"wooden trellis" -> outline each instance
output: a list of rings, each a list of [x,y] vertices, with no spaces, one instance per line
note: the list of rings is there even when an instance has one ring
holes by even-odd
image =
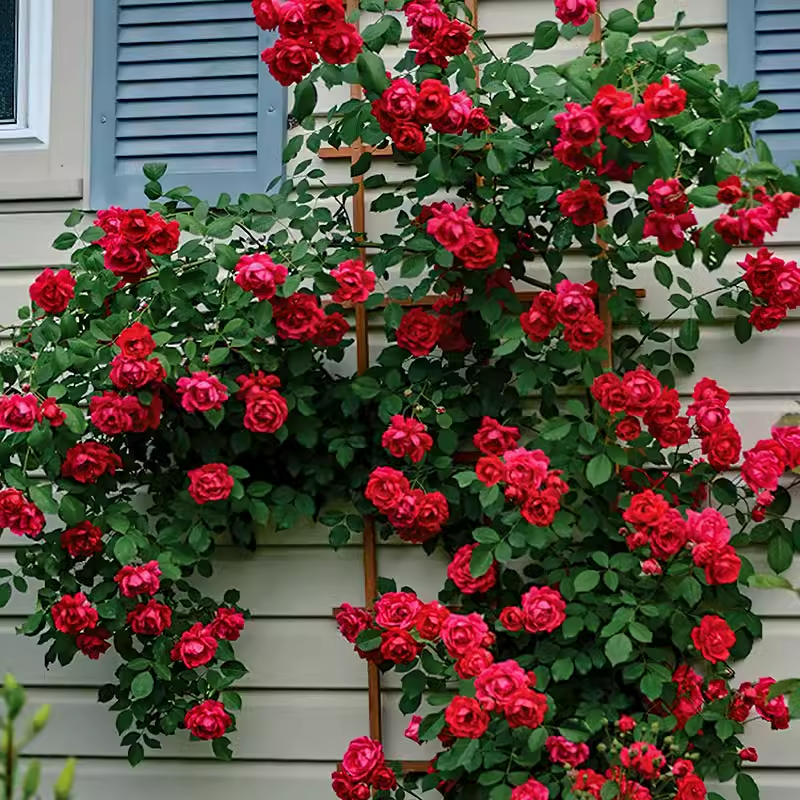
[[[363,569],[366,606],[371,609],[378,593],[377,543],[374,519],[368,516],[364,521],[363,544]],[[368,688],[369,736],[375,740],[383,742],[381,674],[377,664],[368,661]],[[359,374],[365,373],[369,367],[369,338],[367,312],[363,304],[355,308],[357,364]],[[351,147],[337,148],[320,148],[319,156],[325,159],[349,159],[354,165],[366,151],[376,156],[391,156],[392,148],[375,148],[366,146],[359,140]],[[362,176],[352,177],[353,183],[359,187],[353,198],[353,228],[360,233],[366,232],[366,204]],[[605,324],[605,334],[602,344],[611,354],[612,330],[607,297],[601,297],[599,312]],[[401,765],[406,774],[427,773],[429,761],[403,761]],[[474,25],[478,28],[478,0],[466,0],[466,5],[472,15]],[[601,21],[598,13],[591,37],[592,41],[599,41],[601,34]],[[351,98],[362,98],[362,88],[355,84],[351,89]],[[432,305],[436,298],[426,297],[412,304],[421,306]],[[358,9],[358,0],[347,0],[348,13]],[[532,300],[536,292],[518,293],[518,297],[523,300]],[[637,296],[644,296],[644,292],[638,291]],[[476,78],[480,77],[476,66]],[[366,254],[362,248],[362,259]]]

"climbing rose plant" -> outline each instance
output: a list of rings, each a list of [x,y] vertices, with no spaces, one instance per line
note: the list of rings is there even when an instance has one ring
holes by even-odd
[[[108,208],[87,224],[75,211],[54,246],[70,253],[70,268],[42,271],[2,356],[0,523],[29,544],[17,550],[17,571],[0,571],[0,602],[36,581],[37,607],[21,629],[47,646],[46,664],[117,654],[116,680],[100,689],[134,765],[165,736],[184,728],[226,759],[242,700],[234,687],[247,671],[234,652],[248,616],[234,587],[218,598],[205,595],[219,546],[255,547],[259,536],[317,518],[340,547],[373,516],[380,534],[451,554],[447,583],[436,600],[383,580],[374,610],[343,604],[338,625],[361,657],[402,673],[402,711],[412,716],[408,737],[442,744],[427,776],[414,783],[368,737],[353,741],[332,781],[341,800],[395,797],[438,786],[447,797],[497,800],[703,798],[706,778],[736,781],[743,800],[758,790],[741,765],[758,757],[740,739],[751,718],[782,730],[800,698],[792,683],[737,683],[730,663],[747,655],[762,632],[744,588],[789,586],[780,575],[756,575],[747,548],[766,545],[771,569],[782,574],[791,564],[799,532],[785,517],[790,502],[785,473],[800,466],[800,429],[783,426],[746,452],[729,412],[729,393],[710,377],[692,377],[702,324],[723,316],[741,342],[776,325],[800,303],[800,271],[764,244],[800,203],[800,180],[774,165],[767,146],[752,139],[751,124],[778,111],[752,84],[738,89],[716,79],[719,70],[691,59],[706,34],[678,27],[658,43],[631,39],[654,14],[655,0],[611,13],[583,55],[560,66],[525,67],[528,57],[591,32],[597,7],[593,0],[557,0],[554,15],[499,57],[457,2],[362,0],[378,18],[358,32],[339,0],[253,1],[256,24],[278,35],[262,59],[278,82],[295,86],[293,116],[305,129],[284,148],[288,172],[265,193],[206,199],[162,186],[166,165],[146,165],[148,210]],[[369,150],[354,163],[375,214],[389,214],[388,233],[370,238],[351,223],[347,205],[358,186],[332,186],[304,151],[357,142],[389,145],[410,176],[392,188]],[[354,375],[353,310],[384,326],[388,340],[366,372]],[[655,320],[636,302],[636,280],[650,271],[668,292],[673,312]],[[314,116],[319,87],[364,87],[326,117]],[[696,291],[696,272],[715,272],[727,257],[742,269]],[[401,42],[403,19],[413,38],[399,62],[387,65],[379,53]],[[619,327],[610,353],[609,318]],[[693,391],[687,405],[677,386]]]

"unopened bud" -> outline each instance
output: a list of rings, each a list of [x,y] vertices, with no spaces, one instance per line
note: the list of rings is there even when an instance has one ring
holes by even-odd
[[[38,791],[41,777],[41,765],[39,761],[34,759],[30,764],[26,772],[22,787],[23,795],[23,800],[28,800],[35,797]]]
[[[606,752],[608,748],[606,744],[601,742],[596,747],[597,752],[602,753]]]
[[[413,390],[409,388],[408,388],[403,393],[405,397],[409,397],[413,394]]]
[[[32,730],[37,734],[43,730],[48,721],[51,709],[51,705],[47,704],[37,710],[32,720]]]
[[[54,796],[55,800],[70,800],[70,797],[74,780],[76,764],[76,760],[72,758],[68,760],[66,765],[54,787]]]
[[[31,387],[30,383],[26,383],[22,384],[21,388],[23,392],[27,392],[30,391]]]
[[[441,415],[442,414],[446,413],[446,409],[444,407],[440,406],[439,405],[436,409],[436,413]]]
[[[202,358],[202,362],[205,363],[209,363],[210,359],[208,355],[204,355]]]

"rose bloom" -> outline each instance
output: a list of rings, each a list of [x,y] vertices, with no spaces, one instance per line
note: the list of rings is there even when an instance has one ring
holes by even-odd
[[[41,417],[48,421],[52,427],[60,427],[66,420],[66,415],[60,407],[54,398],[48,397],[43,402],[40,408]]]
[[[393,628],[383,632],[381,636],[382,641],[380,651],[383,658],[396,664],[404,664],[414,662],[423,646],[406,630]]]
[[[234,281],[246,292],[250,292],[259,300],[271,300],[275,295],[277,286],[284,284],[288,276],[288,270],[284,265],[275,263],[269,255],[265,254],[244,255],[237,263]]]
[[[507,700],[503,709],[507,720],[511,728],[523,727],[533,729],[539,727],[543,722],[548,708],[546,696],[525,686],[513,693]]]
[[[95,484],[99,478],[106,474],[113,476],[122,466],[121,458],[105,445],[90,441],[75,445],[68,450],[61,471],[63,476],[71,478],[83,484]]]
[[[422,123],[431,123],[446,116],[451,106],[451,97],[449,88],[437,79],[427,79],[422,81],[419,91],[416,114],[418,120]]]
[[[675,796],[675,800],[704,800],[707,796],[707,789],[701,778],[695,774],[690,774],[679,778],[677,785],[678,792]]]
[[[400,122],[395,125],[391,131],[392,142],[399,151],[415,154],[420,154],[425,152],[426,147],[425,136],[420,126],[412,122]]]
[[[499,615],[499,621],[508,632],[518,632],[522,630],[524,626],[524,614],[521,608],[512,606],[504,608]]]
[[[102,538],[103,534],[99,528],[88,521],[85,521],[61,533],[60,540],[61,547],[73,558],[81,558],[88,557],[103,550]]]
[[[694,547],[692,554],[695,565],[704,567],[706,582],[710,585],[719,585],[737,582],[741,569],[742,563],[734,548],[728,544],[718,548],[712,544],[704,543]]]
[[[343,603],[336,615],[336,621],[340,632],[347,641],[354,644],[358,638],[359,634],[370,627],[372,620],[372,616],[367,609],[359,607],[354,607],[347,603]]]
[[[505,463],[497,456],[483,456],[477,462],[475,468],[476,475],[481,482],[490,487],[499,483],[505,480],[506,476]]]
[[[554,120],[561,133],[562,140],[568,141],[581,148],[591,146],[598,138],[600,134],[600,123],[591,107],[584,108],[577,103],[566,103],[564,112],[555,115]]]
[[[229,473],[227,465],[219,463],[212,463],[189,471],[188,476],[190,480],[189,493],[194,500],[199,504],[227,499],[230,495],[235,482],[233,477]]]
[[[423,605],[418,612],[414,625],[420,637],[428,641],[435,641],[440,637],[443,625],[451,613],[447,608],[437,601],[432,601]]]
[[[562,280],[556,287],[554,312],[558,322],[565,324],[577,321],[588,314],[594,314],[595,310],[594,296],[595,292],[591,286],[577,283],[567,280]]]
[[[621,379],[615,373],[604,373],[594,379],[591,389],[592,396],[600,403],[601,407],[610,413],[617,413],[625,410],[627,399],[627,393],[624,391]]]
[[[478,449],[485,454],[499,456],[514,448],[520,437],[519,428],[512,426],[503,426],[496,420],[490,417],[483,417],[481,426],[473,438],[473,442]]]
[[[481,615],[474,612],[468,615],[452,614],[444,621],[441,632],[443,641],[449,655],[454,658],[460,658],[471,650],[481,647],[489,631],[488,627]]]
[[[140,322],[135,322],[123,330],[115,340],[115,343],[125,357],[129,359],[147,359],[155,350],[156,346],[148,327]]]
[[[725,423],[702,439],[702,451],[707,457],[708,462],[716,471],[723,471],[728,469],[739,460],[742,442],[741,437],[734,425],[730,423]]]
[[[499,241],[494,231],[488,228],[476,228],[473,232],[472,236],[468,238],[454,251],[454,255],[462,261],[465,268],[471,270],[484,270],[495,264],[499,248]]]
[[[366,301],[370,294],[375,288],[376,278],[375,274],[365,268],[363,260],[350,259],[343,262],[336,268],[331,271],[331,276],[339,283],[339,288],[331,295],[334,303],[358,303]]]
[[[75,641],[76,646],[78,650],[92,660],[96,660],[107,651],[111,647],[111,643],[108,641],[112,635],[109,631],[103,628],[94,628],[87,631],[77,634]]]
[[[586,226],[598,223],[606,218],[606,208],[604,199],[598,186],[589,180],[582,180],[577,190],[566,190],[558,195],[557,199],[562,214],[571,219],[576,226]]]
[[[43,530],[45,522],[43,513],[17,489],[9,488],[0,490],[0,529],[8,527],[14,535],[35,537]]]
[[[343,20],[314,32],[313,38],[321,58],[327,63],[343,65],[354,61],[363,48],[363,40],[356,26]]]
[[[368,781],[375,771],[383,765],[385,757],[382,745],[378,742],[367,737],[359,737],[350,743],[342,759],[342,770],[354,781]]]
[[[158,359],[128,359],[122,353],[112,359],[109,378],[115,387],[128,391],[133,391],[144,387],[151,383],[162,381],[165,376],[164,368]]]
[[[497,582],[497,565],[493,562],[488,570],[481,576],[473,576],[471,569],[471,558],[478,545],[474,544],[463,546],[455,553],[447,570],[448,577],[455,583],[457,588],[464,594],[473,594],[484,593],[490,590]]]
[[[565,326],[564,333],[564,339],[570,349],[576,352],[595,349],[601,343],[605,330],[605,325],[598,315],[591,313]]]
[[[578,26],[584,25],[597,10],[597,4],[596,0],[555,0],[556,11],[555,12],[558,19],[563,23]],[[520,795],[519,797],[513,797],[512,800],[541,800],[537,797]]]
[[[648,86],[643,95],[644,103],[649,113],[655,118],[666,118],[682,113],[686,106],[687,92],[674,83],[665,75],[660,83],[653,83]]]
[[[183,377],[177,380],[178,393],[182,398],[182,407],[189,412],[205,412],[214,409],[221,409],[224,403],[228,398],[228,391],[224,384],[215,377],[204,371],[196,371],[189,377]]]
[[[167,605],[152,599],[137,606],[127,614],[127,621],[134,633],[141,635],[159,635],[172,625],[172,611]]]
[[[90,398],[90,418],[92,422],[99,431],[107,435],[112,436],[131,431],[133,426],[133,420],[125,405],[125,399],[115,392],[104,392],[103,396],[94,396]]]
[[[588,759],[589,755],[589,751],[588,746],[584,743],[574,743],[562,736],[551,736],[546,739],[545,745],[549,757],[552,762],[572,767],[577,767]]]
[[[484,710],[476,699],[462,696],[455,696],[445,711],[445,719],[449,732],[457,738],[479,739],[487,732],[489,724],[489,713]]]
[[[701,621],[700,625],[692,629],[692,641],[704,659],[713,664],[727,660],[730,655],[730,649],[736,642],[735,634],[726,621],[721,617],[714,615],[706,615]]]
[[[535,779],[531,778],[525,783],[513,789],[511,796],[511,800],[547,800],[550,796],[547,787]],[[566,4],[573,3],[594,3],[596,0],[557,0]]]
[[[410,491],[410,484],[404,474],[398,470],[388,467],[376,467],[371,474],[365,490],[365,497],[369,500],[381,511],[385,513],[397,507],[400,502]]]
[[[760,440],[752,449],[745,452],[741,469],[741,474],[744,481],[753,491],[757,493],[763,490],[776,491],[781,477],[786,469],[786,454],[783,448],[777,442],[770,440]]]
[[[242,631],[245,625],[244,615],[236,609],[221,607],[217,611],[214,620],[206,627],[209,634],[220,639],[228,641],[237,641],[240,637]]]
[[[477,227],[469,215],[469,210],[468,206],[462,206],[457,209],[450,203],[437,203],[423,208],[423,213],[428,212],[426,231],[440,244],[449,251],[454,251],[461,247],[465,242],[472,238]]]
[[[418,715],[413,715],[411,720],[404,732],[404,737],[418,744],[420,743],[419,738],[419,729],[422,721],[422,717]]]
[[[627,416],[616,425],[615,432],[619,439],[630,442],[635,440],[642,434],[642,428],[641,424],[637,418],[632,416]]]
[[[339,345],[349,329],[349,324],[343,315],[338,312],[329,312],[321,318],[319,325],[313,336],[311,341],[319,347],[333,347]]]
[[[379,626],[386,629],[408,629],[414,626],[417,615],[423,605],[415,594],[408,592],[387,592],[375,604],[375,623]]]
[[[161,571],[157,561],[151,561],[140,566],[125,565],[117,574],[114,579],[119,585],[121,594],[129,598],[144,594],[152,596],[159,590],[160,584],[159,578]]]
[[[313,339],[323,322],[325,315],[319,304],[318,299],[312,294],[298,292],[287,298],[275,298],[273,302],[274,319],[278,336],[283,339],[289,339],[304,342]]]
[[[97,624],[99,617],[97,610],[93,607],[84,593],[80,592],[73,595],[65,595],[52,605],[51,613],[56,629],[63,633],[74,635],[84,630],[94,628]]]
[[[636,770],[640,775],[648,780],[654,780],[658,778],[666,762],[664,755],[659,749],[652,744],[640,741],[636,741],[622,750],[620,754],[621,763],[627,768]]]
[[[522,596],[522,609],[524,616],[524,627],[529,633],[551,632],[560,626],[566,618],[565,610],[566,604],[561,595],[558,591],[549,587],[532,587]]]
[[[427,426],[419,421],[412,418],[407,418],[402,415],[395,415],[391,418],[390,427],[383,433],[381,444],[390,454],[397,458],[402,458],[407,455],[413,463],[419,463],[425,455],[433,446],[433,439],[427,432]]]
[[[50,314],[59,314],[64,312],[75,295],[76,282],[68,269],[61,269],[57,273],[47,267],[37,277],[31,285],[29,291],[30,299],[44,311]]]
[[[657,525],[670,508],[669,504],[663,496],[647,489],[633,496],[629,506],[623,513],[623,519],[631,525],[650,527]]]
[[[192,669],[205,665],[214,658],[218,646],[218,642],[211,632],[200,623],[195,623],[191,628],[183,633],[171,652],[172,661],[181,661],[187,668]]]
[[[657,558],[667,560],[678,553],[686,544],[689,536],[688,525],[677,509],[670,508],[662,517],[651,531],[650,538],[650,544],[653,555]]]
[[[184,724],[193,736],[205,740],[220,739],[231,725],[232,720],[225,710],[224,705],[219,701],[208,699],[188,711],[184,719]]]
[[[741,749],[738,754],[740,759],[744,762],[748,762],[755,763],[758,761],[758,754],[756,748],[751,747]]]
[[[125,283],[135,284],[144,278],[152,265],[152,261],[143,248],[127,241],[119,235],[110,235],[101,240],[104,247],[104,266]]]
[[[398,346],[410,352],[413,356],[418,357],[427,355],[435,348],[439,334],[439,323],[437,317],[420,308],[414,308],[405,313],[396,331],[396,339]]]
[[[455,672],[460,678],[465,679],[475,678],[485,671],[489,667],[494,663],[494,657],[490,651],[482,648],[478,648],[468,652],[455,662]]]
[[[14,432],[30,432],[36,423],[41,420],[41,414],[37,399],[33,394],[0,396],[0,429],[10,430]]]
[[[318,60],[316,51],[310,41],[302,39],[290,38],[279,38],[273,46],[262,51],[261,58],[268,67],[271,75],[283,86],[287,87],[298,82],[310,72],[313,66]]]
[[[557,323],[555,315],[555,305],[556,301],[555,294],[551,292],[541,292],[535,296],[529,309],[521,315],[520,320],[521,326],[526,335],[533,341],[544,341],[548,339]]]
[[[418,93],[416,87],[408,80],[404,78],[395,78],[387,89],[382,94],[381,100],[383,112],[394,120],[411,120],[415,117]]]
[[[275,433],[285,424],[288,417],[288,404],[281,394],[274,389],[251,391],[247,399],[244,420],[244,427],[248,430],[258,433]]]
[[[662,394],[663,387],[658,379],[646,368],[640,366],[636,369],[625,374],[622,380],[622,386],[626,399],[625,407],[628,413],[639,416],[643,414],[658,402]]]
[[[521,689],[527,688],[529,684],[529,678],[524,669],[514,660],[508,660],[488,666],[476,679],[475,684],[476,696],[482,706],[488,710],[502,709],[513,694]]]

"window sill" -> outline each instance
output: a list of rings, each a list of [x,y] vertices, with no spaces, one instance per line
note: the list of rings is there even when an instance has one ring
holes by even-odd
[[[79,179],[49,180],[5,181],[0,181],[0,202],[38,200],[65,200],[70,199],[83,200],[83,181]]]

